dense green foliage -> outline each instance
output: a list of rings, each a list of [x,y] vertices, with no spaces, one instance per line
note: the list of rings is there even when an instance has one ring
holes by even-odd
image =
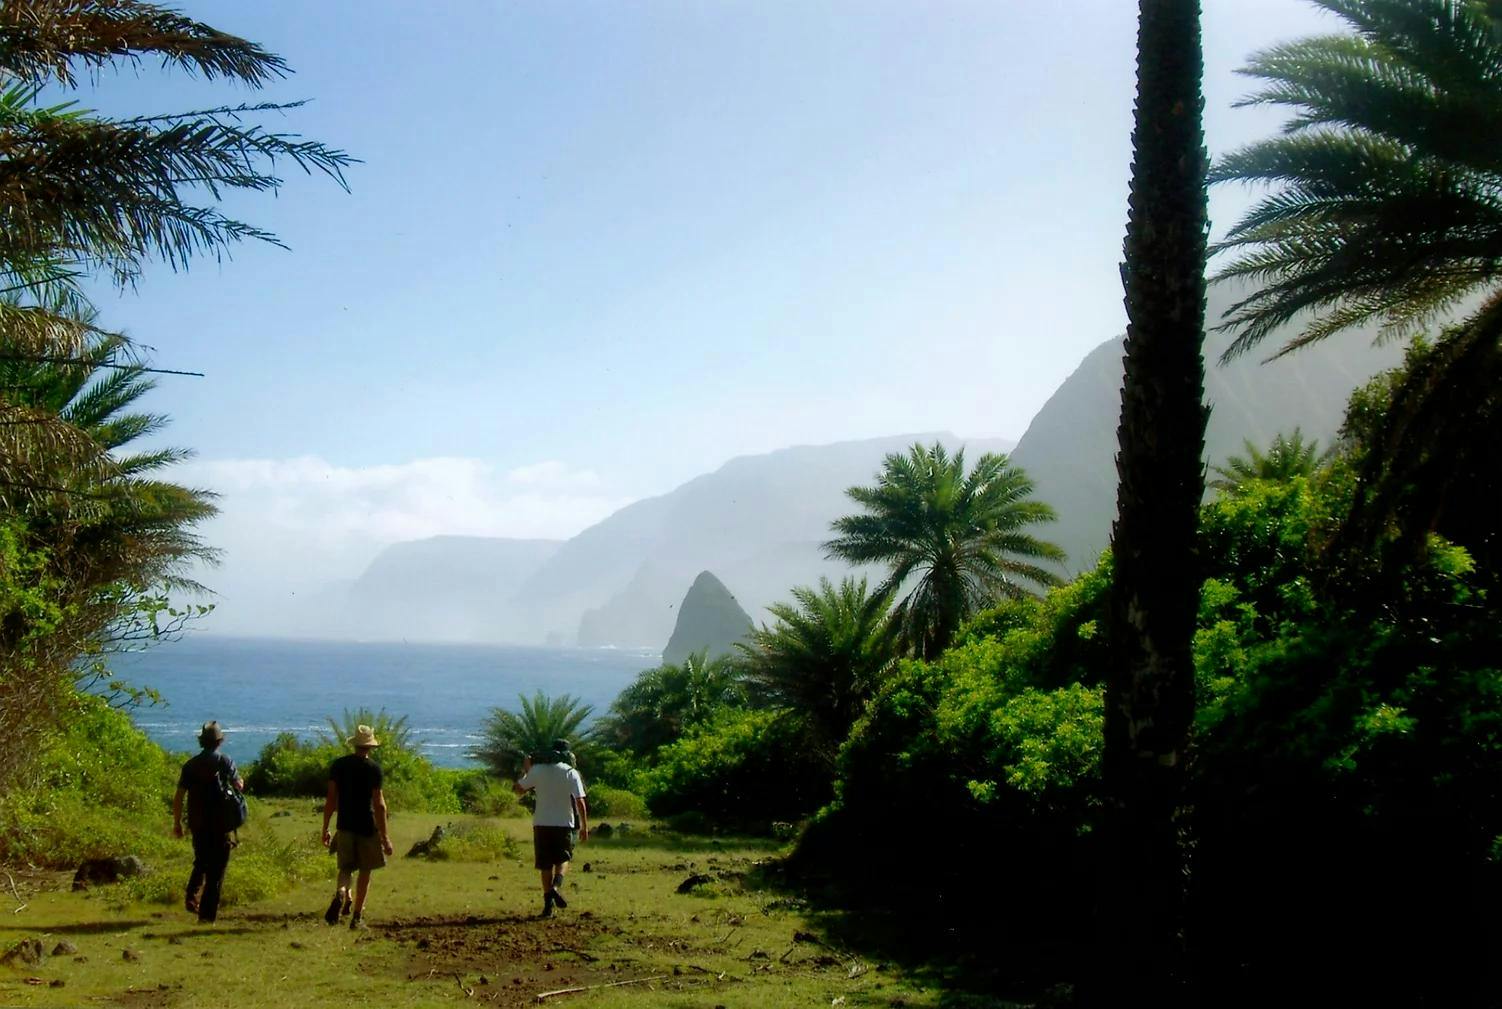
[[[1445,510],[1487,497],[1495,440],[1474,435],[1498,429],[1498,384],[1502,373],[1502,159],[1493,140],[1502,117],[1502,10],[1485,0],[1314,0],[1342,20],[1348,31],[1292,41],[1255,54],[1243,72],[1260,83],[1244,104],[1279,107],[1291,114],[1283,132],[1222,157],[1211,178],[1253,184],[1270,190],[1230,231],[1219,248],[1235,255],[1217,279],[1247,282],[1247,295],[1229,311],[1225,325],[1237,334],[1229,354],[1251,349],[1284,323],[1299,327],[1284,353],[1353,326],[1379,321],[1385,335],[1412,335],[1453,309],[1475,312],[1404,373],[1376,430],[1340,540],[1342,551],[1358,559],[1385,541],[1400,556],[1419,553]]]
[[[187,562],[213,558],[192,527],[214,512],[209,494],[167,482],[160,471],[188,455],[179,449],[131,445],[161,428],[166,418],[132,409],[152,385],[145,358],[127,338],[101,328],[86,295],[91,277],[133,284],[153,258],[179,268],[243,240],[275,241],[274,235],[223,213],[218,202],[227,191],[275,191],[287,164],[326,174],[342,185],[349,156],[311,140],[268,131],[255,120],[293,106],[267,103],[115,118],[56,99],[87,81],[108,90],[115,70],[159,58],[165,68],[260,88],[288,72],[283,60],[253,43],[140,0],[15,0],[0,6],[0,367],[0,724],[6,743],[0,762],[0,803],[15,806],[26,792],[30,762],[47,752],[48,739],[71,731],[76,688],[102,686],[125,703],[150,696],[112,681],[103,657],[116,645],[168,636],[201,609],[171,605],[168,595],[184,590]]]
[[[1410,995],[1474,983],[1486,935],[1483,909],[1498,896],[1498,850],[1502,819],[1495,783],[1502,778],[1502,623],[1484,577],[1463,549],[1436,540],[1422,565],[1408,569],[1395,596],[1353,592],[1338,578],[1322,577],[1322,552],[1350,503],[1348,464],[1339,462],[1313,476],[1250,483],[1202,508],[1200,550],[1206,566],[1194,643],[1198,706],[1184,828],[1192,832],[1192,918],[1206,977],[1216,979],[1226,1003],[1324,969],[1332,948],[1369,966],[1409,953],[1384,968],[1383,982]],[[954,883],[979,904],[1006,902],[1004,929],[1049,929],[1065,945],[1090,941],[1078,909],[1090,899],[1100,819],[1102,649],[1098,622],[1111,573],[1109,556],[1095,571],[1039,600],[1013,600],[977,616],[952,648],[932,662],[905,662],[874,698],[840,753],[837,797],[804,835],[799,861],[859,883],[876,875],[902,881],[910,854],[903,846],[866,843],[889,825],[894,795],[921,795],[927,813],[950,829]],[[921,907],[935,879],[912,880],[908,900]],[[1439,978],[1410,959],[1417,950],[1447,973]],[[1319,893],[1318,913],[1289,914]],[[978,875],[967,868],[983,860],[998,871]]]
[[[372,758],[383,770],[383,795],[392,811],[418,811],[438,813],[483,812],[493,815],[509,815],[517,810],[514,798],[508,803],[496,793],[483,771],[437,768],[412,746],[396,745],[407,740],[391,726],[405,723],[405,718],[395,719],[382,712],[376,715],[364,710],[349,717],[370,718],[387,726],[388,736],[376,735],[383,743],[372,754]],[[245,768],[246,789],[251,795],[321,798],[327,793],[329,765],[351,751],[348,744],[329,741],[302,741],[290,733],[283,733],[261,750],[254,763]],[[344,731],[337,723],[333,723],[337,731]],[[355,724],[373,724],[370,720]]]
[[[643,756],[678,738],[687,730],[708,720],[722,707],[744,705],[745,691],[741,678],[728,657],[709,658],[703,651],[689,655],[683,662],[663,664],[643,672],[620,693],[595,731],[603,743],[632,756]]]
[[[793,602],[769,606],[775,623],[757,628],[742,649],[742,664],[751,694],[758,702],[782,709],[806,731],[809,750],[829,763],[865,704],[892,665],[896,651],[896,625],[889,618],[887,597],[868,593],[866,580],[845,578],[837,588],[822,578],[817,590],[799,586],[792,590]]]
[[[795,821],[818,807],[830,794],[831,780],[825,765],[806,748],[805,740],[794,721],[773,710],[756,711],[725,709],[711,722],[691,729],[680,739],[658,750],[651,767],[638,775],[636,782],[653,815],[667,817],[689,813],[715,824],[765,833],[774,821]]]
[[[144,855],[160,854],[171,848],[169,807],[180,765],[133,726],[127,716],[96,697],[71,694],[63,704],[57,727],[45,735],[25,777],[0,802],[0,862],[72,868],[82,859],[131,852]]]

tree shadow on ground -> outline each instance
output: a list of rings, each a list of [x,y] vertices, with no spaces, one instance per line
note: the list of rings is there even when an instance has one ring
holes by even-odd
[[[774,904],[801,910],[816,927],[825,946],[847,957],[859,957],[879,966],[893,965],[919,986],[937,992],[937,1005],[947,1009],[1065,1009],[1075,1004],[1072,974],[1079,962],[1079,951],[1060,937],[1044,933],[1032,934],[1026,924],[1008,920],[1006,908],[985,900],[969,901],[963,893],[937,893],[884,880],[870,888],[836,884],[829,880],[790,875],[783,863],[772,863],[755,870],[746,884],[782,894]]]
[[[149,919],[121,919],[110,921],[95,921],[49,925],[33,930],[49,934],[82,935],[123,932],[159,923]]]

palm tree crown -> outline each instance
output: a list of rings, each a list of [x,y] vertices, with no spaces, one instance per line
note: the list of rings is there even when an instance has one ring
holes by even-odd
[[[846,493],[867,511],[839,519],[832,525],[838,537],[824,545],[829,555],[855,564],[886,563],[892,570],[876,593],[887,597],[912,584],[894,611],[908,646],[925,658],[946,648],[961,623],[975,611],[999,598],[1023,594],[1023,582],[1045,587],[1059,582],[1056,573],[1034,561],[1063,561],[1064,551],[1025,532],[1029,526],[1054,520],[1055,514],[1047,504],[1029,499],[1035,485],[1003,455],[985,453],[967,475],[963,449],[950,456],[940,443],[929,447],[916,444],[906,454],[894,453],[887,456],[875,487],[851,487]]]
[[[511,778],[519,772],[522,762],[528,755],[551,749],[553,740],[563,738],[570,740],[576,753],[587,753],[593,741],[593,732],[580,730],[592,713],[593,707],[567,694],[551,698],[539,691],[531,698],[519,696],[519,710],[512,711],[497,707],[492,708],[482,727],[483,742],[471,753],[499,777]]]
[[[781,603],[768,607],[776,622],[753,630],[748,641],[739,644],[752,699],[787,709],[804,721],[815,751],[830,761],[895,659],[894,627],[888,618],[889,597],[869,592],[866,579],[844,578],[837,588],[824,578],[816,589],[800,586],[792,590],[793,604]]]
[[[600,731],[613,743],[633,753],[647,754],[680,737],[687,728],[705,722],[720,708],[744,702],[744,690],[741,678],[727,656],[709,659],[704,650],[690,655],[683,663],[667,663],[641,673],[613,702]]]
[[[1238,333],[1227,355],[1242,353],[1285,322],[1304,324],[1283,353],[1360,323],[1379,322],[1386,336],[1413,332],[1449,310],[1479,304],[1467,322],[1443,333],[1421,367],[1405,373],[1361,466],[1355,500],[1335,544],[1335,554],[1362,559],[1386,536],[1402,555],[1422,553],[1426,530],[1437,524],[1458,474],[1472,466],[1477,430],[1496,429],[1493,391],[1502,379],[1502,5],[1486,0],[1314,0],[1354,29],[1354,34],[1320,36],[1278,46],[1255,55],[1243,72],[1264,83],[1244,104],[1283,106],[1294,112],[1282,134],[1228,155],[1211,173],[1212,180],[1266,184],[1274,189],[1244,216],[1217,249],[1236,256],[1217,278],[1246,280],[1255,290],[1228,311],[1224,325]]]
[[[1407,333],[1478,292],[1494,295],[1502,278],[1502,41],[1495,14],[1479,0],[1313,0],[1355,29],[1355,34],[1319,36],[1280,45],[1254,55],[1242,73],[1264,83],[1242,105],[1278,105],[1294,111],[1282,134],[1231,153],[1212,169],[1210,179],[1270,185],[1274,189],[1241,219],[1214,251],[1236,254],[1216,278],[1248,280],[1257,290],[1228,311],[1226,322],[1238,335],[1228,354],[1243,353],[1278,327],[1310,311],[1314,317],[1284,351],[1369,321],[1380,321],[1390,333]]]
[[[1301,430],[1296,427],[1291,435],[1277,434],[1265,452],[1258,448],[1249,440],[1243,441],[1244,455],[1231,455],[1222,466],[1212,466],[1211,470],[1218,478],[1209,482],[1209,486],[1233,494],[1254,480],[1284,482],[1299,476],[1311,476],[1331,457],[1331,450],[1320,451],[1317,440],[1304,441]]]

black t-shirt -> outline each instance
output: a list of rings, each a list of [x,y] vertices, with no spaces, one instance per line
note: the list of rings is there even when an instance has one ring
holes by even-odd
[[[330,768],[329,778],[337,787],[337,829],[367,836],[375,835],[376,829],[372,805],[373,792],[382,786],[382,772],[379,766],[369,759],[353,753],[335,760]]]
[[[235,764],[228,756],[216,750],[205,750],[186,761],[181,770],[178,787],[187,790],[188,825],[191,832],[202,829],[203,812],[213,800],[219,788],[218,779],[221,772],[226,780],[232,783],[239,777]]]

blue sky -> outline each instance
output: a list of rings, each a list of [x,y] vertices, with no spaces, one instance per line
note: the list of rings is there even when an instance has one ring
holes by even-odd
[[[136,292],[101,298],[105,320],[155,348],[159,365],[205,371],[206,379],[166,379],[153,405],[176,417],[170,440],[199,450],[191,475],[226,490],[226,516],[210,531],[232,552],[226,570],[236,581],[250,543],[325,550],[328,572],[343,576],[382,542],[439,531],[567,536],[627,500],[663,491],[736,455],[794,444],[930,430],[1019,438],[1032,415],[1090,348],[1124,328],[1119,279],[1133,91],[1135,5],[1126,0],[834,2],[387,2],[383,0],[184,2],[188,13],[282,53],[297,72],[261,97],[314,100],[283,124],[360,156],[348,195],[322,179],[293,178],[279,196],[235,199],[232,210],[279,233],[292,250],[242,246],[227,263],[150,269]],[[1296,0],[1205,0],[1207,127],[1212,153],[1267,133],[1276,116],[1228,107],[1247,85],[1231,73],[1252,49],[1331,24]],[[143,67],[83,94],[84,104],[113,112],[167,111],[245,99],[244,93]],[[1246,196],[1217,193],[1212,217],[1226,221]]]

